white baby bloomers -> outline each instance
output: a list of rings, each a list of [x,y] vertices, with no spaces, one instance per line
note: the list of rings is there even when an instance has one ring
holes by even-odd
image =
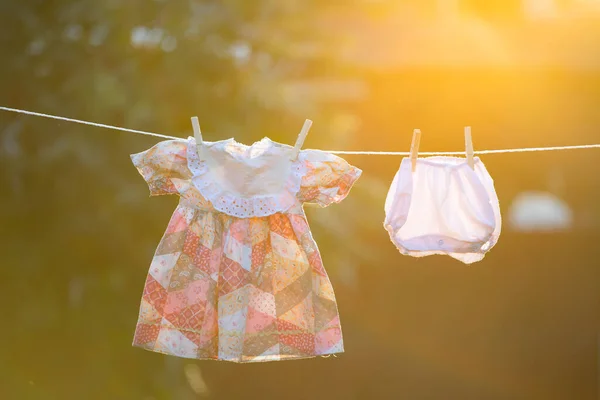
[[[478,157],[474,157],[474,168],[469,167],[466,158],[436,156],[418,159],[413,173],[410,158],[403,159],[389,190],[385,204],[385,218],[384,227],[388,231],[391,240],[402,254],[417,257],[422,257],[437,254],[450,256],[467,264],[482,260],[486,254],[497,242],[501,231],[501,218],[499,204],[492,179],[483,163]]]

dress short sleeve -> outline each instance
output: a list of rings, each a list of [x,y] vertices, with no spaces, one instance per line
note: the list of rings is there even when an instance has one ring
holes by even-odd
[[[353,185],[362,174],[361,170],[351,165],[343,159],[333,154],[317,150],[304,150],[300,152],[299,159],[302,162],[306,172],[302,178],[300,189],[298,196],[299,200],[304,203],[315,203],[323,207],[327,206],[333,203],[340,203],[348,194]]]
[[[174,180],[190,180],[191,174],[187,165],[187,145],[185,141],[181,140],[167,140],[158,143],[149,149],[142,152],[130,155],[132,162],[149,186],[151,196],[170,194],[178,194]]]

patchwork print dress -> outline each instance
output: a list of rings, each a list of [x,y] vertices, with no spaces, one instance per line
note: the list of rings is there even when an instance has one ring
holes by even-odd
[[[362,172],[335,155],[317,150],[302,150],[294,157],[293,147],[274,142],[267,138],[248,146],[229,140],[205,143],[200,146],[191,138],[163,141],[148,150],[131,156],[134,165],[149,185],[151,195],[178,194],[180,201],[157,248],[145,283],[133,345],[152,351],[186,358],[223,360],[237,362],[256,362],[304,358],[343,352],[343,343],[339,317],[333,289],[310,231],[302,206],[306,202],[326,206],[344,199]]]

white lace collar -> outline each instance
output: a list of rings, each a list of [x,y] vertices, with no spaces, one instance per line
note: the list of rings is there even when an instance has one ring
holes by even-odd
[[[192,183],[206,199],[210,201],[215,209],[226,214],[241,218],[262,217],[286,211],[298,203],[296,196],[299,191],[302,178],[307,171],[302,161],[289,159],[292,147],[275,142],[266,137],[250,145],[246,145],[236,142],[233,138],[215,142],[204,142],[204,151],[203,158],[199,157],[195,139],[190,136],[187,141],[187,161],[188,167],[192,174]],[[254,192],[263,185],[267,187],[267,182],[261,181],[260,172],[254,172],[254,167],[258,164],[264,175],[272,159],[276,162],[271,168],[286,169],[278,171],[280,177],[277,191],[249,195],[233,190],[214,173],[210,169],[219,170],[229,166],[217,164],[211,158],[211,154],[219,155],[225,154],[232,159],[234,168],[240,168],[240,173],[247,175],[248,186],[252,186]]]

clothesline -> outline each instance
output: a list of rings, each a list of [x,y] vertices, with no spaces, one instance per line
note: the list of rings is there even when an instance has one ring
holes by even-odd
[[[52,119],[104,128],[126,132],[169,139],[182,139],[182,138],[151,132],[121,127],[81,120],[59,116],[18,109],[0,106],[0,110],[22,114],[37,116]],[[569,150],[580,149],[600,148],[600,144],[590,144],[588,145],[580,145],[547,147],[523,148],[488,150],[480,150],[473,152],[476,154],[489,154],[512,153],[547,151]],[[406,156],[410,155],[410,152],[376,151],[353,151],[331,150],[324,150],[330,153],[335,154],[362,155],[383,155]],[[419,155],[436,156],[461,155],[465,154],[464,150],[455,152],[419,152]]]

